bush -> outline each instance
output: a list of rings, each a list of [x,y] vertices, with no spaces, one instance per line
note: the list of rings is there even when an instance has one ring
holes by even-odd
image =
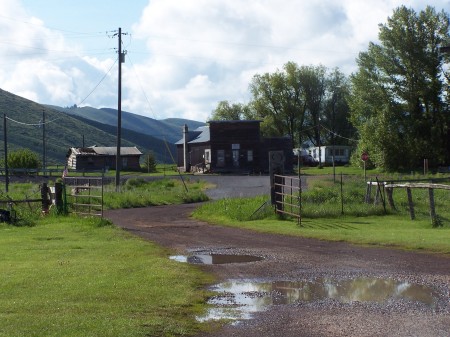
[[[131,178],[126,181],[125,186],[128,190],[129,189],[137,188],[142,187],[149,183],[148,182],[141,178]]]
[[[8,167],[14,169],[35,169],[39,168],[40,164],[38,157],[36,153],[28,149],[18,149],[20,150],[11,151],[8,155]]]

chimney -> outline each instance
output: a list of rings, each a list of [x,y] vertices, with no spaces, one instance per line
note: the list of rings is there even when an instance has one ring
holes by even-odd
[[[189,173],[190,167],[188,160],[189,158],[188,137],[188,126],[185,124],[183,127],[183,161],[184,171]]]

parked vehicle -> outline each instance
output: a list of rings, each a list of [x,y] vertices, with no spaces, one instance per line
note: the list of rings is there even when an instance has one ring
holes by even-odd
[[[317,166],[318,164],[318,163],[311,155],[307,154],[304,154],[300,156],[300,165],[303,166]],[[294,165],[297,165],[298,161],[298,156],[294,155]]]

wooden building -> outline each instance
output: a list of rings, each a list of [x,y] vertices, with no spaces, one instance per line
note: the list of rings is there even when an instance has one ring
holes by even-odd
[[[69,169],[82,170],[101,170],[116,169],[116,161],[117,147],[102,147],[92,146],[94,147],[76,148],[70,148],[67,157],[67,166]],[[126,170],[140,170],[140,156],[143,154],[135,147],[121,147],[120,151],[121,165],[121,169]]]
[[[205,170],[213,172],[236,172],[255,173],[268,172],[269,168],[269,151],[283,151],[285,159],[285,171],[292,171],[292,143],[291,139],[287,137],[271,138],[262,138],[260,134],[260,121],[246,120],[239,120],[237,121],[210,121],[208,126],[201,127],[193,131],[189,131],[186,125],[183,128],[183,138],[176,143],[178,159],[177,164],[184,171],[201,170]]]

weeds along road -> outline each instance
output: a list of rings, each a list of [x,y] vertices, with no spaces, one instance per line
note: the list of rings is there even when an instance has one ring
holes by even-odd
[[[228,324],[219,329],[198,337],[215,336],[256,336],[422,336],[450,336],[450,302],[449,297],[450,275],[450,258],[442,255],[410,252],[386,248],[365,247],[339,242],[331,242],[278,235],[256,233],[251,231],[212,225],[190,218],[189,215],[197,205],[188,204],[145,208],[106,211],[105,216],[128,231],[172,250],[176,254],[186,255],[201,253],[252,255],[262,257],[259,262],[200,265],[202,269],[215,275],[219,283],[230,280],[239,281],[265,282],[284,286],[275,291],[268,290],[271,300],[263,309],[252,314],[251,319],[242,320],[237,324]],[[310,291],[326,289],[327,293],[340,292],[344,284],[350,283],[352,287],[356,287],[363,300],[340,301],[330,297],[305,298],[289,303],[281,300],[290,282],[305,281]],[[387,287],[390,295],[385,301],[365,301],[364,296],[383,291]],[[220,195],[230,188],[239,196],[245,194],[237,188],[243,186],[243,182],[224,181],[224,190],[216,193]],[[321,288],[314,286],[315,280],[336,280]],[[258,190],[264,182],[247,181],[250,189]],[[263,295],[249,292],[244,294],[249,299]],[[398,294],[410,295],[411,300],[406,300]],[[412,289],[422,289],[424,293],[413,293]],[[218,181],[216,185],[220,188],[222,182]],[[424,297],[431,298],[430,303]]]

